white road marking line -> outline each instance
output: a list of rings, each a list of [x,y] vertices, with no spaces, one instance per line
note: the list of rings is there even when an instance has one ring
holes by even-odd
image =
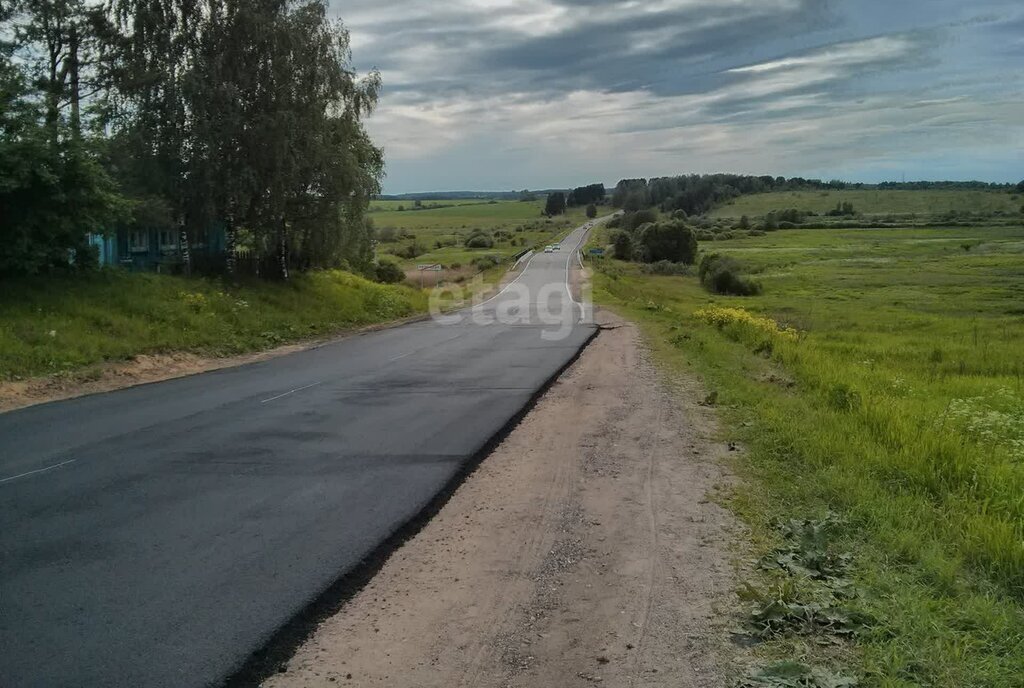
[[[534,253],[533,255],[523,268],[519,275],[496,294],[483,302],[474,306],[469,307],[470,310],[481,307],[500,296],[521,278],[528,270],[533,260],[538,254]]]
[[[16,475],[0,479],[0,483],[3,483],[31,475],[53,470],[77,461],[77,459],[71,459],[54,465],[43,468],[30,471]]]
[[[311,384],[297,388],[291,390],[287,392],[262,400],[260,403],[266,403],[292,394],[319,385],[323,382],[316,382]]]
[[[579,239],[567,258],[565,270],[565,286],[571,302],[580,307],[580,320],[582,321],[585,316],[585,310],[583,305],[576,301],[572,293],[570,283],[570,272],[569,268],[572,256],[577,253],[579,248],[582,244],[592,226],[584,229]]]
[[[406,357],[416,353],[454,340],[463,336],[466,333],[460,333],[439,342],[435,344],[427,345],[400,355],[390,358],[389,363]]]

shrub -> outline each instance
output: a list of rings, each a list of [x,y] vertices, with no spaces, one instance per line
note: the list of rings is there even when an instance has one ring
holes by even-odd
[[[493,255],[484,255],[473,258],[471,262],[472,265],[481,270],[485,270],[499,264],[500,258]]]
[[[397,233],[394,227],[382,227],[377,230],[377,237],[380,242],[391,242],[395,241],[397,237]]]
[[[644,224],[649,223],[654,223],[657,219],[657,213],[653,210],[649,209],[639,210],[640,211],[626,213],[621,219],[621,227],[628,231],[632,231]]]
[[[671,221],[650,224],[642,229],[638,234],[638,242],[643,261],[649,263],[661,261],[667,261],[688,264],[693,264],[696,259],[698,247],[696,237],[691,229],[680,221]]]
[[[475,230],[465,241],[465,248],[492,248],[494,245],[494,239],[489,235],[480,230]]]
[[[413,259],[426,252],[426,249],[419,243],[414,242],[403,248],[396,250],[394,254],[407,259]]]
[[[405,274],[396,262],[385,261],[379,263],[376,267],[376,278],[378,282],[389,284],[399,283],[405,280]]]
[[[835,217],[842,216],[851,216],[856,214],[853,204],[848,202],[837,203],[835,208],[827,212],[826,215]]]
[[[615,258],[622,260],[632,260],[634,252],[634,247],[632,237],[628,232],[622,231],[616,231],[612,237],[612,243]]]
[[[641,270],[646,274],[673,276],[687,276],[692,274],[692,267],[684,264],[664,260],[642,265]]]
[[[591,203],[586,208],[586,217],[592,219],[597,216],[597,208],[595,204]]]
[[[702,260],[699,266],[698,273],[699,280],[705,289],[714,293],[726,295],[747,296],[759,294],[761,290],[760,284],[742,275],[739,263],[733,258],[717,254],[708,254]]]
[[[621,227],[622,221],[622,215],[617,215],[607,222],[606,225],[607,227],[612,229]]]

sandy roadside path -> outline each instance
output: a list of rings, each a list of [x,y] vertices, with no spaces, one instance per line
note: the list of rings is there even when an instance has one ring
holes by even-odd
[[[500,686],[719,686],[725,684],[728,614],[732,604],[732,569],[727,543],[736,522],[706,495],[727,479],[719,458],[726,448],[713,443],[712,412],[688,400],[699,398],[695,389],[668,391],[649,361],[634,326],[616,321],[617,328],[604,331],[503,442],[462,485],[435,518],[390,557],[377,576],[304,644],[282,672],[263,682],[267,688],[289,688],[344,685],[405,687]]]

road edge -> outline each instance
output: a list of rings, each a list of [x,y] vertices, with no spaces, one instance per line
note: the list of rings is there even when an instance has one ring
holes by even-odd
[[[591,333],[572,356],[549,376],[531,395],[524,405],[463,462],[459,469],[421,509],[396,529],[357,564],[342,574],[329,586],[281,626],[232,673],[219,684],[220,688],[249,688],[260,685],[263,680],[280,671],[316,630],[321,622],[339,612],[349,600],[367,585],[396,551],[406,542],[416,536],[432,518],[440,512],[457,490],[535,406],[556,381],[578,360],[603,329],[595,324]]]

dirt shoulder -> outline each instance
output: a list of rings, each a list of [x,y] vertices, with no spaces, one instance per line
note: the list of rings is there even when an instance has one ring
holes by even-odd
[[[346,685],[454,686],[722,686],[729,671],[728,632],[734,585],[729,543],[739,525],[708,496],[729,480],[720,460],[727,448],[716,444],[713,412],[691,401],[702,397],[692,382],[678,379],[670,390],[648,360],[635,327],[615,320],[588,348],[496,450],[473,473],[434,519],[390,557],[376,577],[302,646],[284,671],[263,683],[269,688]]]

